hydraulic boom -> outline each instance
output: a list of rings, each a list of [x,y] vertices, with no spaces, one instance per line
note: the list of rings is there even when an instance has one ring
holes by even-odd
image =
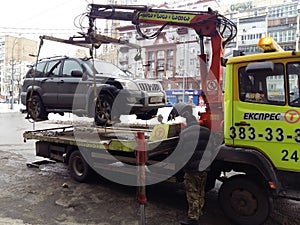
[[[94,35],[95,31],[95,19],[108,19],[115,20],[130,21],[136,26],[136,30],[142,38],[148,39],[157,37],[166,26],[175,26],[191,28],[195,30],[199,38],[200,52],[199,56],[200,64],[200,74],[203,92],[206,93],[203,95],[207,106],[206,115],[202,115],[204,125],[216,131],[222,132],[223,111],[222,110],[222,92],[221,87],[223,72],[223,63],[224,49],[226,44],[233,40],[236,35],[236,27],[234,23],[210,8],[206,11],[196,11],[157,9],[152,8],[142,5],[134,5],[130,6],[120,5],[111,5],[89,4],[90,11],[88,15],[89,19],[89,24],[88,35]],[[141,24],[161,25],[160,29],[150,36],[142,32]],[[204,39],[211,42],[211,61],[210,63],[204,46]],[[212,117],[214,121],[212,124]]]

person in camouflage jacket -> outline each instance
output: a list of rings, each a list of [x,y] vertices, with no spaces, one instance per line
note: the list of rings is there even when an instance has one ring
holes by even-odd
[[[182,150],[182,158],[185,159],[189,158],[189,160],[185,163],[183,168],[184,174],[184,182],[186,191],[186,195],[188,204],[188,219],[180,222],[183,225],[199,225],[198,220],[203,214],[202,210],[205,202],[205,190],[207,175],[209,168],[199,171],[200,163],[208,142],[210,135],[210,131],[207,127],[200,126],[195,116],[192,115],[192,109],[193,108],[189,107],[184,110],[178,113],[186,119],[186,124],[185,128],[181,131],[180,136],[179,142],[177,147]],[[190,154],[187,156],[184,154]]]

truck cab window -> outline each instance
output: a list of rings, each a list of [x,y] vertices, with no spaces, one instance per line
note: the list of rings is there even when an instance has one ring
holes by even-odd
[[[296,63],[290,63],[287,65],[288,81],[289,105],[297,107],[300,107],[300,83],[299,85],[300,79],[300,62]]]
[[[274,71],[272,72],[265,72],[247,73],[244,66],[239,69],[239,94],[240,100],[246,102],[266,104],[281,105],[285,105],[285,97],[284,72],[282,64],[275,64]]]

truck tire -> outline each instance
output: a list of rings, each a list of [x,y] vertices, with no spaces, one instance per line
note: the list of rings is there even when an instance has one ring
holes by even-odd
[[[95,112],[94,119],[95,125],[99,126],[110,125],[112,116],[111,114],[112,110],[112,99],[110,96],[102,94],[99,94],[95,104]]]
[[[27,107],[28,113],[30,117],[31,118],[36,121],[37,120],[45,120],[48,118],[48,114],[45,109],[44,105],[39,95],[34,95],[31,97],[31,101],[28,100],[27,103]]]
[[[70,174],[72,178],[79,182],[83,182],[88,181],[92,174],[92,169],[84,159],[79,150],[76,150],[72,152],[69,158],[69,166]]]
[[[264,223],[270,215],[272,211],[272,199],[265,188],[258,184],[246,176],[244,175],[236,175],[224,181],[219,191],[219,200],[221,208],[229,219],[236,224],[241,225],[259,225]]]

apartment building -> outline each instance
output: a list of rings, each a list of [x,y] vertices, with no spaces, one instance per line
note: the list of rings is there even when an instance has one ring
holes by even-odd
[[[13,92],[15,99],[18,99],[19,93],[19,88],[22,83],[23,77],[28,69],[27,65],[28,65],[35,61],[34,57],[28,56],[31,54],[36,54],[37,50],[37,42],[32,40],[21,37],[16,37],[7,35],[0,37],[0,95],[1,101],[6,100],[10,97]]]
[[[232,43],[231,47],[242,50],[247,54],[251,54],[261,52],[256,45],[261,37],[271,36],[277,41],[284,50],[299,50],[299,10],[300,8],[298,0],[256,0],[254,1],[245,1],[237,3],[223,5],[218,9],[222,14],[236,23],[238,30],[238,34],[235,43]]]

